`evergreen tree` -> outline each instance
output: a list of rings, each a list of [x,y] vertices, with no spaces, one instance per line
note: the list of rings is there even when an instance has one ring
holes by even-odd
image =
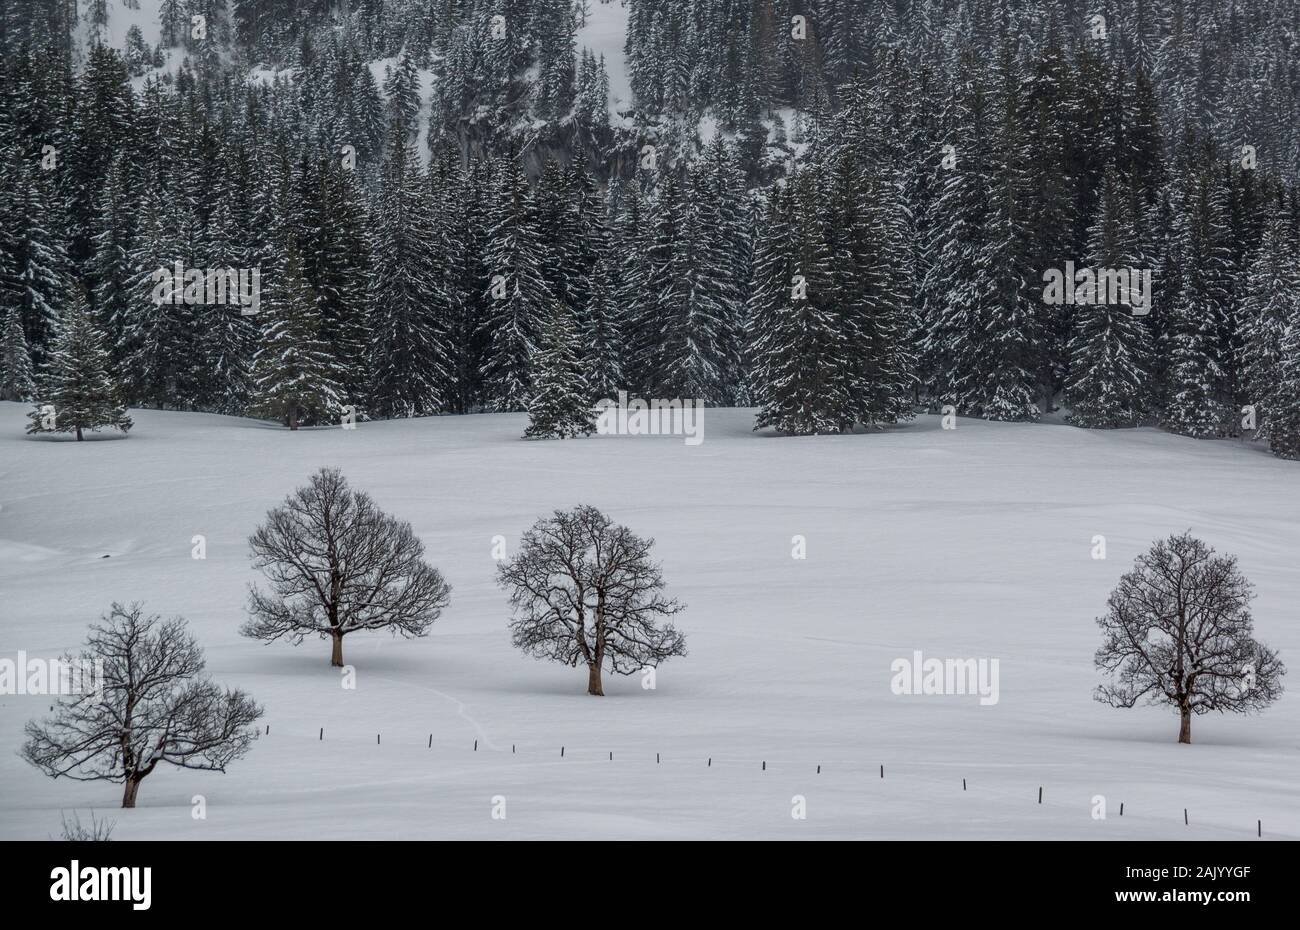
[[[1229,234],[1225,193],[1208,165],[1190,165],[1184,178],[1172,246],[1181,254],[1181,274],[1178,291],[1172,305],[1166,335],[1168,358],[1168,384],[1163,422],[1172,431],[1200,438],[1227,435],[1233,420],[1223,342],[1230,295],[1229,282],[1232,272],[1231,253],[1226,241]]]
[[[239,415],[246,409],[251,388],[251,366],[258,339],[256,315],[236,300],[228,298],[226,303],[202,307],[206,324],[202,330],[203,390],[206,406],[224,413]],[[262,281],[260,269],[245,268],[242,259],[243,249],[232,240],[238,228],[231,200],[223,197],[217,200],[213,215],[212,230],[214,234],[206,252],[209,269],[219,274],[228,269],[250,273],[257,269],[259,290]]]
[[[452,371],[450,409],[457,413],[468,413],[481,403],[483,395],[483,365],[491,334],[488,328],[489,299],[482,286],[490,278],[486,262],[492,189],[492,167],[485,161],[477,158],[463,171],[458,145],[445,144],[431,162],[430,177],[441,230],[439,239],[445,252],[443,267],[446,291],[451,310],[449,345]]]
[[[682,312],[688,301],[687,285],[689,277],[683,264],[692,256],[683,230],[685,210],[678,177],[673,170],[661,166],[661,174],[648,221],[649,227],[643,246],[641,265],[632,278],[645,281],[642,297],[635,302],[630,335],[631,370],[636,388],[647,396],[670,398],[697,396],[681,393],[684,373],[707,378],[710,373],[703,369],[708,360],[693,352],[685,359],[678,357],[692,337],[691,319]],[[683,372],[672,369],[694,363],[694,371]]]
[[[648,215],[639,177],[621,185],[612,245],[617,252],[617,280],[615,284],[615,301],[621,312],[621,370],[624,380],[620,387],[639,391],[645,383],[650,360],[647,356],[653,345],[651,294],[648,285],[650,262],[649,242],[651,232],[645,227]]]
[[[1273,404],[1275,411],[1270,415],[1269,424],[1270,449],[1279,457],[1296,460],[1300,458],[1300,310],[1293,312],[1283,337],[1277,387],[1273,394]]]
[[[528,403],[529,423],[525,433],[526,438],[571,438],[592,433],[595,429],[593,407],[580,362],[573,348],[576,334],[571,311],[559,301],[552,301],[549,315],[543,325],[534,364],[533,391]]]
[[[489,237],[487,269],[491,277],[486,286],[490,317],[486,328],[491,340],[484,367],[486,401],[496,411],[525,410],[532,392],[532,368],[540,319],[554,299],[542,271],[553,258],[545,248],[539,233],[536,204],[516,159],[502,165],[495,206],[494,219]]]
[[[1006,119],[1014,110],[1010,78],[1003,74],[1001,109],[978,62],[964,55],[955,91],[945,115],[955,165],[944,170],[935,212],[943,221],[938,231],[926,291],[934,297],[924,346],[934,402],[954,405],[959,411],[992,419],[1020,420],[1037,418],[1042,346],[1037,329],[1042,316],[1025,286],[1028,277],[1024,250],[1027,216],[1022,210],[1020,165],[1014,134]]]
[[[843,374],[848,343],[833,308],[834,294],[831,282],[831,260],[822,231],[822,211],[806,209],[811,181],[798,175],[787,192],[774,192],[760,228],[756,246],[754,280],[750,306],[750,353],[753,360],[753,390],[760,407],[754,429],[772,426],[783,434],[802,435],[840,432],[852,423]]]
[[[195,307],[184,300],[184,282],[174,280],[175,261],[181,258],[177,245],[178,238],[156,185],[147,185],[141,207],[139,236],[131,260],[136,272],[130,291],[129,317],[122,325],[124,367],[133,401],[158,407],[184,408],[192,399],[193,377],[196,360],[193,340]]]
[[[837,362],[839,387],[845,400],[842,428],[847,431],[856,423],[871,425],[890,423],[910,417],[915,361],[908,343],[913,325],[905,308],[906,268],[905,229],[896,189],[886,171],[860,171],[857,153],[847,146],[833,158],[824,183],[828,190],[830,220],[823,228],[833,260],[831,275],[833,291],[839,297],[832,307],[845,343],[845,356]],[[818,209],[818,204],[808,204],[804,209]]]
[[[571,202],[566,212],[565,231],[568,244],[565,250],[566,259],[567,303],[577,311],[575,318],[581,323],[583,309],[589,305],[598,260],[609,250],[610,236],[604,204],[597,191],[596,180],[588,169],[585,156],[579,153],[572,161],[566,174],[566,186]]]
[[[1085,427],[1113,428],[1136,425],[1147,408],[1146,390],[1151,349],[1146,327],[1130,305],[1103,303],[1099,294],[1097,302],[1076,307],[1073,335],[1069,345],[1070,374],[1066,389],[1066,402],[1070,406],[1072,422]],[[1140,254],[1130,210],[1130,197],[1122,188],[1115,172],[1108,174],[1096,221],[1090,230],[1088,256],[1092,269],[1142,269],[1150,267]],[[1066,282],[1066,287],[1075,287],[1074,282]]]
[[[583,266],[580,237],[581,232],[574,209],[576,191],[570,187],[570,177],[554,159],[548,159],[536,184],[532,190],[538,236],[551,259],[541,270],[550,293],[558,300],[570,306],[583,306],[576,296],[586,271]]]
[[[450,369],[448,325],[450,313],[444,282],[436,263],[435,225],[430,212],[429,195],[413,149],[395,136],[385,171],[375,222],[373,272],[370,283],[372,388],[370,395],[373,412],[388,417],[426,416],[440,412],[448,405]]]
[[[1242,332],[1242,353],[1241,364],[1244,402],[1256,409],[1256,431],[1253,438],[1267,439],[1272,428],[1272,420],[1283,409],[1279,392],[1286,364],[1283,354],[1283,345],[1290,321],[1300,313],[1300,257],[1296,253],[1290,234],[1290,218],[1288,211],[1276,210],[1270,219],[1262,245],[1250,267],[1238,316]]]
[[[84,430],[96,431],[106,426],[127,433],[133,424],[121,401],[121,388],[111,375],[110,361],[103,334],[96,325],[80,289],[74,287],[62,318],[61,330],[53,346],[35,409],[29,415],[28,434],[47,432],[74,432],[78,441],[84,440]]]
[[[121,53],[102,45],[93,45],[88,53],[85,69],[78,81],[72,129],[73,140],[67,155],[69,170],[65,188],[69,194],[69,212],[74,221],[69,244],[69,255],[79,262],[92,252],[90,238],[100,225],[90,222],[93,218],[103,220],[103,215],[96,216],[103,204],[97,202],[114,160],[123,158],[124,151],[130,152],[130,137],[136,121],[135,102],[128,79],[127,67]],[[100,321],[108,318],[100,311]]]
[[[404,50],[399,58],[395,68],[390,68],[385,78],[384,84],[390,125],[395,124],[400,126],[402,132],[413,134],[416,128],[416,119],[419,107],[418,82],[418,72],[414,61],[409,51]]]
[[[43,364],[50,346],[58,331],[59,321],[56,308],[69,290],[71,270],[62,231],[66,222],[54,184],[47,172],[24,161],[16,175],[16,185],[11,216],[16,231],[12,266],[28,344],[38,365]]]
[[[371,328],[369,292],[372,250],[363,195],[354,172],[329,161],[321,167],[319,192],[315,210],[314,273],[313,287],[317,295],[317,313],[321,321],[321,337],[330,348],[341,370],[341,387],[346,398],[355,403],[366,395],[370,368],[369,343]]]
[[[1002,140],[1020,166],[1024,239],[1026,287],[1036,287],[1044,269],[1059,267],[1065,259],[1078,254],[1081,243],[1077,241],[1080,178],[1091,148],[1107,143],[1098,126],[1078,125],[1083,119],[1074,79],[1058,34],[1052,29],[1045,44],[1026,70],[1016,104],[1015,125],[1006,127],[1010,135]],[[1044,394],[1044,409],[1050,410],[1052,399],[1065,378],[1071,321],[1065,308],[1035,301],[1038,312],[1037,376]]]
[[[186,34],[184,26],[185,17],[183,0],[161,0],[159,11],[161,27],[161,40],[166,42],[166,47],[173,47],[183,40]]]
[[[1040,398],[1052,389],[1043,383],[1043,372],[1050,370],[1051,338],[1045,330],[1041,293],[1029,285],[1034,271],[1031,244],[1034,233],[1025,204],[1027,158],[1015,144],[1018,136],[1016,118],[1019,77],[1011,60],[1009,47],[1001,48],[996,86],[999,120],[989,202],[981,250],[976,259],[987,276],[989,304],[982,332],[974,335],[983,359],[974,394],[975,406],[986,419],[1014,421],[1035,420],[1040,414]],[[1051,403],[1048,395],[1043,406]]]
[[[580,333],[585,377],[592,397],[596,399],[615,398],[619,389],[626,389],[622,366],[622,321],[615,298],[610,267],[616,260],[609,248],[598,258],[588,291],[588,301]]]
[[[0,329],[0,400],[11,401],[29,401],[35,393],[32,363],[18,310],[12,307],[3,315],[3,325]]]
[[[259,337],[257,316],[251,309],[229,300],[225,303],[204,308],[206,324],[202,329],[203,385],[205,404],[222,413],[240,415],[247,409],[251,388],[251,368]],[[239,145],[224,151],[212,185],[213,208],[204,236],[202,248],[208,268],[220,271],[225,269],[242,270],[257,274],[260,286],[264,271],[254,250],[255,238],[252,234],[253,187],[251,153]]]
[[[732,270],[721,226],[723,192],[711,182],[705,163],[690,165],[684,187],[686,196],[680,204],[680,230],[673,259],[660,273],[681,276],[672,292],[653,291],[660,298],[656,313],[659,322],[657,344],[658,361],[652,382],[655,397],[696,398],[711,404],[726,403],[729,392],[728,375],[737,368],[733,359],[738,296],[730,276]]]
[[[262,298],[262,315],[266,319],[259,348],[254,358],[252,373],[253,389],[249,412],[253,416],[278,420],[296,431],[300,425],[327,422],[340,405],[338,367],[328,348],[319,338],[315,299],[304,277],[296,243],[290,238],[270,284]]]
[[[97,199],[95,230],[92,236],[92,252],[86,273],[91,282],[94,308],[99,321],[109,338],[111,347],[119,350],[124,341],[124,328],[130,315],[133,282],[137,274],[130,261],[136,245],[135,212],[129,185],[129,162],[125,154],[118,154],[111,163]]]

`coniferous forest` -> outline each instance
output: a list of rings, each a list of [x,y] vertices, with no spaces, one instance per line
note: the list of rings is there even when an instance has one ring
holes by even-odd
[[[755,425],[798,435],[897,423],[922,410],[1022,422],[1062,409],[1081,428],[1155,424],[1194,437],[1250,436],[1287,458],[1300,455],[1300,9],[1296,0],[1121,0],[1051,3],[1017,0],[626,0],[625,99],[612,99],[610,64],[577,41],[600,0],[162,0],[156,45],[133,25],[119,47],[109,42],[109,18],[130,15],[138,0],[8,0],[0,22],[0,397],[39,403],[59,393],[57,372],[87,366],[116,392],[100,420],[121,420],[124,406],[221,412],[304,424],[337,423],[342,409],[370,419],[532,409],[559,423],[565,402],[589,404],[618,392],[758,408]],[[1068,267],[1147,270],[1147,304],[1045,299],[1045,272]],[[158,269],[258,269],[258,312],[235,300],[157,300]],[[93,343],[104,357],[79,357],[66,347]]]

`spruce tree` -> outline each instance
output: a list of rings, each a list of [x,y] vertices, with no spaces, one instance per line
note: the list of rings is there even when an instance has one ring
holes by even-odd
[[[252,373],[253,389],[249,415],[281,421],[293,431],[301,424],[325,423],[340,405],[339,370],[328,348],[320,339],[315,299],[304,277],[295,241],[290,239],[270,283],[261,298],[261,319],[266,320],[259,348],[254,358]]]
[[[552,259],[539,234],[536,204],[517,159],[512,159],[502,166],[487,253],[487,270],[491,278],[483,284],[490,315],[485,328],[490,340],[484,367],[486,400],[491,409],[502,412],[526,409],[532,390],[532,368],[540,320],[553,299],[542,271]]]
[[[1282,340],[1277,385],[1273,395],[1274,412],[1269,417],[1269,437],[1271,452],[1280,457],[1290,459],[1300,459],[1300,307],[1292,313]]]
[[[123,330],[129,318],[135,272],[130,258],[135,247],[135,213],[132,197],[129,159],[120,153],[112,161],[98,193],[91,254],[87,269],[95,311],[114,348],[119,350],[123,342]]]
[[[575,293],[586,270],[581,267],[579,233],[573,208],[575,190],[570,187],[570,177],[554,159],[548,159],[532,192],[538,235],[551,260],[540,269],[551,295],[571,306],[582,306]]]
[[[648,352],[653,346],[653,334],[641,331],[653,323],[651,308],[652,297],[647,284],[650,269],[649,252],[650,231],[646,229],[648,216],[640,178],[620,184],[612,247],[617,251],[617,280],[615,286],[615,302],[621,311],[622,333],[621,367],[624,383],[619,387],[634,391],[642,391],[649,366]]]
[[[684,397],[679,388],[681,380],[671,368],[679,363],[676,353],[683,349],[689,336],[689,321],[681,319],[682,308],[687,304],[687,275],[683,264],[691,257],[683,231],[685,211],[679,180],[673,169],[661,165],[659,181],[648,221],[649,228],[643,245],[644,289],[641,299],[636,302],[630,335],[635,388],[651,397]],[[643,277],[639,270],[635,278]]]
[[[1288,211],[1276,210],[1269,221],[1262,245],[1250,267],[1238,316],[1242,333],[1241,361],[1243,402],[1255,408],[1256,422],[1255,439],[1268,439],[1275,415],[1282,413],[1279,392],[1285,366],[1283,344],[1290,320],[1300,313],[1300,260],[1290,238],[1290,217]]]
[[[737,297],[730,275],[732,271],[720,222],[722,212],[721,191],[711,183],[705,163],[690,165],[683,187],[685,196],[680,205],[680,229],[673,258],[662,274],[679,276],[672,291],[653,290],[659,299],[656,314],[658,321],[658,359],[653,382],[655,396],[671,398],[696,398],[711,404],[725,404],[728,394],[727,376],[736,368],[732,358]]]
[[[1147,407],[1146,391],[1151,349],[1146,326],[1130,305],[1105,303],[1098,301],[1076,307],[1072,338],[1069,344],[1070,373],[1066,388],[1066,403],[1071,407],[1071,420],[1082,427],[1111,428],[1137,425]],[[1130,207],[1131,199],[1113,171],[1108,174],[1096,221],[1090,230],[1088,256],[1092,269],[1142,269],[1150,266],[1140,255]],[[1066,287],[1075,287],[1074,282],[1066,282]]]
[[[442,263],[447,297],[450,306],[449,347],[452,376],[449,409],[457,413],[469,413],[483,401],[483,364],[491,334],[487,325],[491,302],[482,285],[489,279],[486,255],[491,211],[492,171],[486,160],[476,159],[462,171],[459,146],[446,143],[430,162],[430,182],[435,191],[441,242],[446,254]]]
[[[436,263],[440,253],[426,185],[413,149],[394,136],[375,216],[373,268],[370,284],[372,389],[369,397],[372,411],[390,417],[426,416],[440,412],[448,405],[450,370],[448,324],[450,315],[444,281]]]
[[[787,192],[773,194],[756,246],[754,287],[750,310],[751,357],[754,361],[754,392],[760,405],[754,429],[770,426],[785,434],[804,435],[842,432],[853,424],[843,375],[848,343],[834,308],[835,296],[831,278],[831,257],[824,238],[824,211],[808,208],[814,181],[807,176],[796,176]]]
[[[32,364],[18,308],[11,307],[3,316],[3,325],[0,329],[0,400],[11,401],[29,401],[35,393]]]
[[[1077,254],[1081,243],[1076,240],[1079,180],[1079,153],[1099,144],[1096,126],[1079,126],[1079,109],[1068,59],[1059,35],[1051,30],[1044,46],[1019,79],[1014,127],[1004,141],[1020,165],[1025,236],[1022,242],[1028,288],[1038,288],[1043,270],[1058,267],[1068,257]],[[1051,400],[1067,374],[1071,319],[1065,309],[1035,300],[1039,321],[1035,359],[1044,396],[1044,409],[1050,409]]]
[[[914,358],[908,344],[913,327],[904,305],[907,273],[904,226],[897,194],[888,171],[863,171],[856,153],[847,146],[832,159],[825,182],[830,220],[823,228],[832,257],[832,286],[838,298],[831,307],[845,342],[845,354],[837,363],[837,377],[845,402],[842,429],[849,430],[856,423],[871,425],[892,423],[911,416]]]
[[[575,333],[571,311],[559,301],[552,301],[549,315],[543,324],[533,368],[533,390],[528,404],[529,424],[525,433],[525,438],[570,438],[591,433],[595,430],[593,406],[580,361],[574,349]]]
[[[368,349],[371,332],[370,306],[368,289],[372,252],[364,203],[355,173],[332,161],[322,166],[316,215],[315,274],[314,289],[317,295],[317,312],[321,320],[322,338],[329,346],[342,372],[341,386],[345,397],[355,403],[365,396],[370,368]]]
[[[579,343],[582,347],[581,358],[591,396],[596,399],[615,398],[619,389],[626,389],[622,365],[623,335],[622,320],[616,300],[610,267],[616,260],[610,248],[597,259],[595,270],[588,287],[588,304],[582,318]]]
[[[59,328],[57,308],[70,286],[70,270],[64,234],[66,219],[58,193],[47,172],[24,161],[18,174],[12,218],[15,224],[14,270],[19,290],[25,332],[35,361],[42,365]]]
[[[388,70],[384,83],[384,91],[387,96],[387,107],[390,127],[394,125],[400,126],[402,134],[414,134],[419,106],[418,79],[418,72],[410,51],[404,50],[398,60],[395,67]]]
[[[69,254],[79,260],[91,254],[90,237],[95,234],[98,224],[91,221],[103,219],[99,195],[110,175],[110,164],[130,151],[130,137],[135,123],[135,103],[122,53],[103,45],[93,45],[88,51],[85,69],[78,81],[72,125],[73,141],[67,154],[68,170],[65,183],[74,229],[69,237]],[[108,318],[101,312],[99,317],[101,324]],[[95,304],[95,293],[90,292],[91,302]]]
[[[1000,53],[995,86],[999,124],[994,140],[992,187],[988,190],[989,207],[980,254],[975,257],[987,277],[989,304],[982,332],[977,335],[982,358],[975,384],[976,405],[986,419],[1012,421],[1036,420],[1041,413],[1040,402],[1051,387],[1043,384],[1043,373],[1049,369],[1050,343],[1046,333],[1041,293],[1026,284],[1033,278],[1029,244],[1034,234],[1024,200],[1030,161],[1017,145],[1019,129],[1015,119],[1019,78],[1004,46]]]
[[[95,323],[80,287],[71,288],[69,304],[62,315],[60,333],[54,342],[35,409],[29,415],[28,434],[48,432],[74,432],[78,441],[84,440],[84,430],[95,431],[107,427],[127,432],[133,424],[121,400],[122,390],[111,374],[110,360],[103,333]]]
[[[1232,272],[1225,194],[1210,165],[1190,165],[1182,183],[1172,243],[1181,256],[1181,276],[1165,334],[1168,356],[1166,406],[1162,423],[1172,431],[1199,438],[1221,437],[1230,431],[1233,419],[1224,354],[1223,334],[1229,311],[1229,284]]]
[[[200,333],[203,370],[199,378],[205,408],[233,415],[241,415],[248,406],[251,366],[259,335],[256,313],[236,300],[227,297],[226,303],[202,307],[203,324]],[[228,269],[258,274],[258,283],[264,280],[261,268],[250,267],[246,229],[249,218],[247,198],[243,194],[245,165],[243,152],[231,152],[217,174],[213,189],[213,207],[202,245],[207,269],[221,273]]]
[[[130,287],[129,315],[122,325],[122,343],[123,366],[133,402],[152,406],[180,408],[187,406],[196,361],[193,345],[195,307],[184,303],[184,284],[174,280],[174,260],[179,257],[177,246],[178,236],[156,184],[148,184],[141,205],[139,236],[131,260],[136,272]],[[156,276],[165,273],[161,284]]]
[[[955,164],[940,170],[942,187],[934,211],[940,219],[926,289],[932,300],[924,349],[934,402],[954,405],[960,412],[1001,420],[1035,419],[1037,415],[1042,343],[1036,338],[1041,312],[1023,286],[1028,277],[1024,250],[1027,216],[1021,209],[1021,155],[1009,117],[1015,103],[1008,97],[999,101],[979,63],[968,53],[962,59],[956,88],[944,118]],[[1005,93],[1013,82],[1004,75],[1000,87]]]

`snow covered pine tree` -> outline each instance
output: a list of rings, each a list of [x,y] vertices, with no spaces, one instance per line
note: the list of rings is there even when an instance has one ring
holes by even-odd
[[[36,407],[30,414],[29,434],[49,432],[74,432],[78,441],[84,439],[84,430],[97,431],[105,426],[127,433],[133,424],[120,400],[122,388],[111,376],[108,352],[104,344],[104,337],[94,322],[79,286],[74,286],[61,323],[62,329],[55,340],[51,357]]]

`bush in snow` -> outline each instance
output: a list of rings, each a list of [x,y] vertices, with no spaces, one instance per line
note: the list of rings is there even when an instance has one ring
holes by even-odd
[[[116,822],[97,819],[92,809],[89,824],[83,824],[75,810],[70,818],[65,814],[62,818],[62,839],[74,842],[103,842],[110,841]]]

